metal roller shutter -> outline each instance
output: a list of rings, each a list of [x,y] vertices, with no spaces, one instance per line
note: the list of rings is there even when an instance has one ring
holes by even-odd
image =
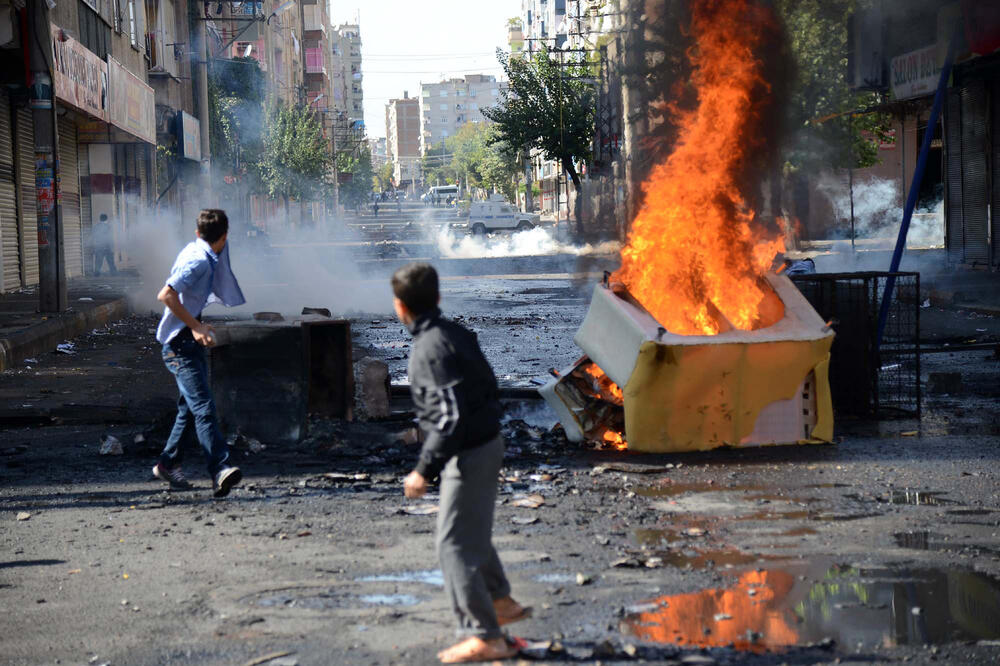
[[[8,93],[0,89],[0,247],[2,267],[0,274],[0,292],[13,290],[20,287],[20,259],[15,181],[11,127],[11,112]]]
[[[77,132],[74,120],[63,116],[59,121],[59,150],[60,172],[59,181],[62,216],[65,268],[66,278],[83,276],[82,235],[80,213],[80,187],[77,163]]]
[[[991,265],[996,266],[1000,265],[1000,79],[994,79],[991,83],[991,139],[992,143],[991,176],[992,180],[991,195]]]
[[[989,260],[988,229],[988,143],[986,117],[986,90],[985,83],[982,79],[970,81],[962,90],[962,178],[964,234],[964,263],[987,264]]]
[[[77,165],[81,183],[80,212],[82,237],[84,241],[83,248],[84,275],[92,272],[93,258],[89,242],[92,225],[91,199],[89,193],[89,179],[90,175],[89,164],[89,153],[88,144],[78,144],[78,160]],[[84,183],[88,184],[85,188]]]
[[[946,239],[948,262],[953,263],[961,263],[964,258],[964,232],[962,186],[961,102],[961,94],[959,89],[950,89],[948,95],[944,118],[945,148],[946,212]]]
[[[39,281],[39,268],[34,159],[34,131],[31,111],[26,108],[18,108],[16,112],[16,163],[17,177],[20,189],[20,213],[21,221],[19,228],[21,255],[23,259],[23,281],[25,285],[37,285]]]

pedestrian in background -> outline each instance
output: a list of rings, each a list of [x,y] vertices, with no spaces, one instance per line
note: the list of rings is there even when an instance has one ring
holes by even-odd
[[[113,235],[107,214],[101,213],[99,216],[98,222],[93,225],[91,236],[94,250],[95,270],[94,268],[95,275],[100,275],[103,264],[105,260],[107,261],[110,275],[116,275],[117,271],[115,264],[113,246]]]
[[[226,496],[241,479],[241,469],[228,464],[228,448],[219,428],[214,400],[210,386],[205,348],[214,344],[213,327],[200,321],[204,306],[217,301],[231,307],[243,304],[245,300],[230,265],[227,241],[229,224],[225,211],[217,209],[201,210],[197,222],[196,239],[181,250],[157,299],[166,306],[157,331],[157,339],[162,345],[162,356],[169,371],[174,375],[179,389],[178,410],[174,425],[158,462],[153,469],[154,476],[169,483],[172,488],[189,488],[190,484],[180,469],[185,450],[196,440],[204,451],[216,498]]]
[[[431,265],[416,262],[398,269],[391,278],[396,314],[414,336],[408,367],[412,396],[425,440],[415,469],[404,480],[404,494],[411,499],[425,495],[427,483],[440,475],[440,504],[437,516],[436,545],[446,591],[458,623],[458,633],[466,638],[437,655],[444,664],[509,658],[518,653],[499,629],[501,625],[527,618],[531,613],[510,597],[510,586],[491,540],[498,481],[505,447],[500,430],[501,407],[495,375],[482,353],[475,334],[456,323],[443,318],[438,306],[440,300],[438,275]]]

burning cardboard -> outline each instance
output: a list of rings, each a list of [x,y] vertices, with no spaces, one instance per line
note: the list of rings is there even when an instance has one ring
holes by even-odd
[[[833,333],[786,276],[769,274],[763,287],[781,303],[781,316],[771,325],[753,330],[738,330],[716,309],[713,314],[722,332],[714,335],[678,335],[667,330],[626,293],[617,294],[606,283],[595,287],[590,309],[574,340],[587,356],[540,391],[561,418],[570,440],[596,439],[615,443],[608,430],[623,437],[629,450],[653,452],[704,450],[717,447],[824,442],[832,440],[833,418],[827,373]],[[615,430],[614,401],[602,395],[600,378],[591,368],[596,365],[615,387],[604,391],[611,396],[620,389],[623,430]],[[590,392],[579,387],[586,376],[592,378]]]

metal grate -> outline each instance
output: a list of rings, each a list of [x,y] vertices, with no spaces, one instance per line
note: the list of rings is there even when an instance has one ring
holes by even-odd
[[[858,417],[920,416],[921,406],[919,326],[919,273],[897,272],[895,286],[881,349],[876,349],[877,327],[880,302],[890,272],[860,272],[850,273],[794,275],[790,277],[817,312],[826,320],[835,320],[834,328],[837,334],[831,351],[830,382],[834,408],[837,414]]]

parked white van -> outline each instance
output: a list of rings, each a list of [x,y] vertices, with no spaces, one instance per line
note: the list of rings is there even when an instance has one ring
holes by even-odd
[[[540,216],[536,214],[522,213],[497,194],[487,202],[471,202],[468,224],[469,231],[474,234],[483,234],[498,231],[521,231],[533,228],[540,223]]]

